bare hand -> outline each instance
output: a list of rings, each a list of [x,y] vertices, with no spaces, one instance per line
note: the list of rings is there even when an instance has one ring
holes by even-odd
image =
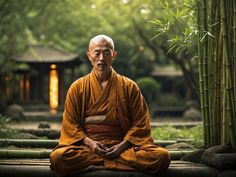
[[[101,156],[106,156],[104,155],[108,152],[106,151],[107,147],[105,145],[97,141],[95,141],[88,137],[84,138],[84,144],[91,148],[92,151],[97,154]]]
[[[107,152],[105,155],[106,158],[111,159],[118,158],[122,152],[123,153],[127,148],[128,150],[128,148],[131,144],[131,143],[125,140],[123,141],[122,142],[111,147],[106,150]]]

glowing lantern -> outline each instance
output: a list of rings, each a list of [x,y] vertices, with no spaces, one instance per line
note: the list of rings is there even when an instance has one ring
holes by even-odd
[[[58,106],[58,73],[56,69],[57,68],[55,64],[52,64],[51,67],[50,74],[49,89],[49,95],[50,99],[49,97],[50,107],[52,109],[56,109]]]

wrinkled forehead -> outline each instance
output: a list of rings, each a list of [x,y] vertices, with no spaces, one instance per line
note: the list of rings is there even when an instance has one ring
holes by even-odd
[[[102,36],[104,35],[100,36],[101,35],[97,36],[91,39],[89,43],[89,50],[94,50],[96,47],[96,49],[100,49],[104,50],[109,49],[114,50],[114,43],[112,39],[107,36]]]

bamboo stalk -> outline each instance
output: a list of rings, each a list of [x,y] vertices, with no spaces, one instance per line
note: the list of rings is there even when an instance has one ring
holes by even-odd
[[[232,16],[231,14],[232,18],[232,58],[234,74],[233,75],[234,79],[233,80],[233,88],[235,95],[234,99],[234,103],[236,103],[236,1],[234,1],[236,0],[232,1]],[[236,113],[235,111],[234,122],[236,122]],[[236,110],[236,106],[235,104],[235,108]],[[235,124],[235,128],[236,130],[236,126]]]
[[[215,38],[211,37],[208,38],[208,53],[209,59],[208,70],[209,80],[208,78],[209,92],[209,114],[215,118],[216,96],[215,96],[217,88],[216,87],[216,77],[215,73],[216,67],[216,51],[215,53],[216,47],[216,39],[215,41],[216,36],[216,30],[215,25],[213,25],[210,29],[209,27],[209,31]],[[211,24],[215,24],[215,18],[217,10],[216,2],[217,1],[213,0],[211,4],[211,13],[209,21],[210,26]],[[214,144],[216,137],[214,131],[215,133],[215,124],[214,120],[216,119],[210,119],[210,125],[212,126],[210,130],[211,132],[210,131],[212,142],[212,144]]]
[[[227,6],[227,16],[229,20],[228,27],[228,35],[229,51],[229,55],[232,67],[232,74],[231,72],[232,78],[232,84],[231,82],[232,90],[232,96],[233,96],[232,101],[233,107],[232,105],[234,119],[235,120],[236,113],[235,100],[236,92],[235,94],[234,83],[234,65],[235,65],[234,60],[234,52],[233,48],[234,44],[233,45],[234,35],[233,26],[234,22],[233,15],[233,2],[232,0],[228,0],[226,4]],[[234,122],[236,121],[232,121]],[[235,126],[235,123],[234,124]]]
[[[236,148],[236,144],[235,125],[234,119],[235,110],[235,102],[234,104],[235,96],[232,87],[233,80],[232,73],[233,75],[232,68],[232,62],[230,59],[230,50],[228,34],[229,29],[228,28],[229,22],[228,24],[227,17],[227,7],[226,0],[222,0],[223,10],[222,16],[223,24],[223,29],[224,45],[226,61],[226,70],[228,78],[227,82],[226,83],[227,96],[228,108],[229,121],[230,139],[231,143],[234,148]]]
[[[49,156],[52,151],[51,149],[38,150],[34,150],[24,149],[16,150],[0,149],[0,158],[16,158],[14,159],[23,158],[35,158],[39,159],[44,158],[49,158]],[[172,160],[179,160],[184,156],[193,152],[193,150],[177,150],[179,151],[174,150],[170,150],[169,152]]]
[[[207,7],[207,0],[202,0],[203,8],[203,30],[205,34],[204,35],[203,54],[203,76],[204,94],[204,101],[205,113],[205,117],[206,123],[205,121],[207,140],[207,144],[209,147],[212,143],[211,139],[212,135],[211,134],[212,130],[212,126],[211,122],[209,106],[209,94],[208,71],[208,61],[209,57],[208,52],[208,32]]]
[[[216,63],[216,68],[215,72],[216,78],[216,100],[215,117],[212,118],[216,119],[215,124],[215,132],[214,132],[216,140],[215,143],[216,145],[221,143],[222,133],[222,126],[221,128],[222,120],[222,85],[221,87],[222,79],[222,74],[223,54],[223,40],[222,35],[221,16],[221,0],[217,0],[216,3],[216,14],[214,24],[217,24],[215,25],[216,31],[216,36],[215,34],[216,44],[215,48],[216,50],[216,59],[215,57]]]
[[[212,145],[217,144],[215,143],[217,140],[217,136],[216,131],[218,134],[217,126],[215,126],[219,117],[218,116],[220,115],[216,114],[216,113],[218,105],[217,104],[218,95],[217,78],[216,71],[218,62],[217,57],[217,47],[218,31],[217,26],[218,28],[219,24],[217,24],[217,20],[216,17],[218,12],[218,8],[217,4],[219,0],[213,0],[211,6],[211,12],[210,24],[213,24],[210,29],[209,27],[210,32],[214,37],[215,38],[211,37],[207,40],[209,40],[209,46],[208,44],[209,52],[209,66],[208,64],[209,72],[209,109],[210,115],[212,115],[210,119],[210,123],[212,126],[211,133]],[[211,118],[214,117],[214,119]]]
[[[221,135],[222,137],[221,130],[222,119],[221,108],[221,98],[222,100],[221,93],[221,84],[222,64],[222,46],[223,48],[222,40],[221,21],[221,11],[220,6],[221,8],[220,0],[216,0],[215,3],[216,5],[213,7],[216,8],[211,10],[214,11],[215,16],[213,17],[214,21],[212,21],[212,24],[216,24],[211,28],[213,28],[213,32],[212,33],[215,38],[214,39],[215,42],[213,48],[214,53],[215,55],[210,59],[215,61],[214,70],[215,80],[214,88],[215,86],[215,93],[213,97],[215,98],[213,104],[214,102],[214,108],[212,109],[214,112],[214,116],[212,116],[213,121],[214,120],[213,124],[214,130],[213,135],[214,137],[212,141],[213,141],[213,145],[217,145],[221,143]]]
[[[201,17],[202,19],[201,12],[201,4],[198,0],[197,3],[197,17],[198,35],[198,59],[199,77],[200,95],[201,109],[201,113],[203,124],[203,131],[204,145],[208,147],[209,146],[207,138],[208,138],[207,133],[207,127],[205,126],[206,124],[206,112],[204,104],[204,92],[203,75],[203,56],[202,45],[201,40],[203,36],[202,34]]]
[[[232,11],[232,17],[233,21],[232,28],[232,51],[233,55],[232,53],[233,59],[232,57],[233,63],[233,68],[234,66],[233,71],[234,69],[233,74],[233,78],[234,76],[233,83],[234,99],[234,110],[235,108],[234,112],[234,114],[235,112],[233,121],[234,123],[234,130],[236,130],[236,1],[234,0],[231,2],[233,3],[232,6],[233,10]],[[236,137],[236,133],[235,131],[233,137]],[[235,145],[234,148],[236,148]]]
[[[27,149],[13,150],[4,149],[0,149],[0,158],[48,158],[50,154],[53,151],[48,149],[44,150],[31,150]]]
[[[235,57],[236,43],[236,2],[233,0],[212,0],[210,24],[211,28],[208,29],[208,23],[207,14],[208,8],[206,0],[201,0],[202,7],[202,13],[198,13],[198,19],[199,39],[204,42],[198,44],[199,66],[199,71],[200,93],[203,92],[201,96],[201,107],[203,118],[205,136],[204,136],[205,144],[209,146],[217,144],[231,142],[232,146],[236,148],[236,99],[236,61]],[[215,41],[210,37],[208,37],[208,30],[215,37],[216,41]],[[203,16],[202,24],[199,20]],[[223,24],[222,26],[219,19],[222,19]],[[226,141],[229,139],[230,137],[230,141]]]
[[[0,139],[0,147],[16,146],[17,147],[37,147],[52,148],[56,147],[58,144],[58,140],[39,140],[19,139]],[[179,143],[186,142],[186,143],[193,142],[193,139],[179,139],[175,140],[155,140],[154,143],[164,147],[168,145]]]
[[[159,145],[163,147],[174,144],[179,143],[186,143],[193,142],[193,139],[179,139],[175,140],[154,140],[154,144]]]
[[[229,134],[228,131],[228,121],[227,116],[228,118],[227,113],[227,103],[226,99],[227,101],[226,94],[226,81],[227,79],[226,74],[225,70],[226,72],[226,60],[224,56],[223,60],[222,77],[223,77],[222,80],[222,89],[223,91],[222,95],[223,99],[222,106],[222,141],[220,141],[224,144],[228,143],[229,142],[228,139],[229,138],[228,135]]]
[[[216,89],[217,91],[216,84],[216,74],[215,76],[216,63],[217,61],[215,60],[216,56],[215,49],[216,51],[216,43],[215,41],[212,37],[208,39],[209,41],[208,45],[209,51],[208,49],[209,55],[209,66],[208,64],[209,72],[209,102],[210,106],[209,107],[210,113],[215,119],[216,97]],[[211,13],[210,24],[216,23],[215,22],[215,18],[217,6],[216,8],[216,1],[213,0],[211,6]],[[215,129],[215,124],[214,119],[212,119],[210,124],[212,125],[211,134],[212,144],[214,144],[215,140],[215,133],[214,135]],[[215,26],[212,26],[212,27],[208,29],[212,31],[210,31],[212,35],[216,37],[216,30]],[[211,108],[212,106],[212,110]]]
[[[0,139],[0,147],[14,146],[19,147],[40,147],[51,148],[55,147],[58,144],[58,140],[42,140],[42,139],[40,140],[36,139],[38,140],[32,139],[34,140],[30,139]]]
[[[234,43],[234,39],[236,31],[235,24],[236,19],[234,15],[234,13],[236,13],[235,1],[230,0],[230,7],[231,7],[230,11],[231,23],[230,27],[231,31],[231,38],[230,36],[231,42],[231,53],[232,69],[232,89],[233,95],[234,97],[232,98],[233,106],[234,116],[232,121],[233,121],[234,130],[236,130],[236,98],[236,91],[235,78],[236,76],[234,75],[235,73],[235,63],[235,51],[236,49],[233,47],[236,47]],[[233,136],[236,137],[236,133],[235,131]],[[236,141],[235,139],[235,143],[236,145]],[[236,149],[236,146],[235,147]]]

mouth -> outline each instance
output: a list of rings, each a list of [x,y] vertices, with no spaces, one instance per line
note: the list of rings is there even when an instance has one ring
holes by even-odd
[[[104,63],[97,64],[98,67],[102,67],[103,68],[107,66],[107,64],[105,63]]]

